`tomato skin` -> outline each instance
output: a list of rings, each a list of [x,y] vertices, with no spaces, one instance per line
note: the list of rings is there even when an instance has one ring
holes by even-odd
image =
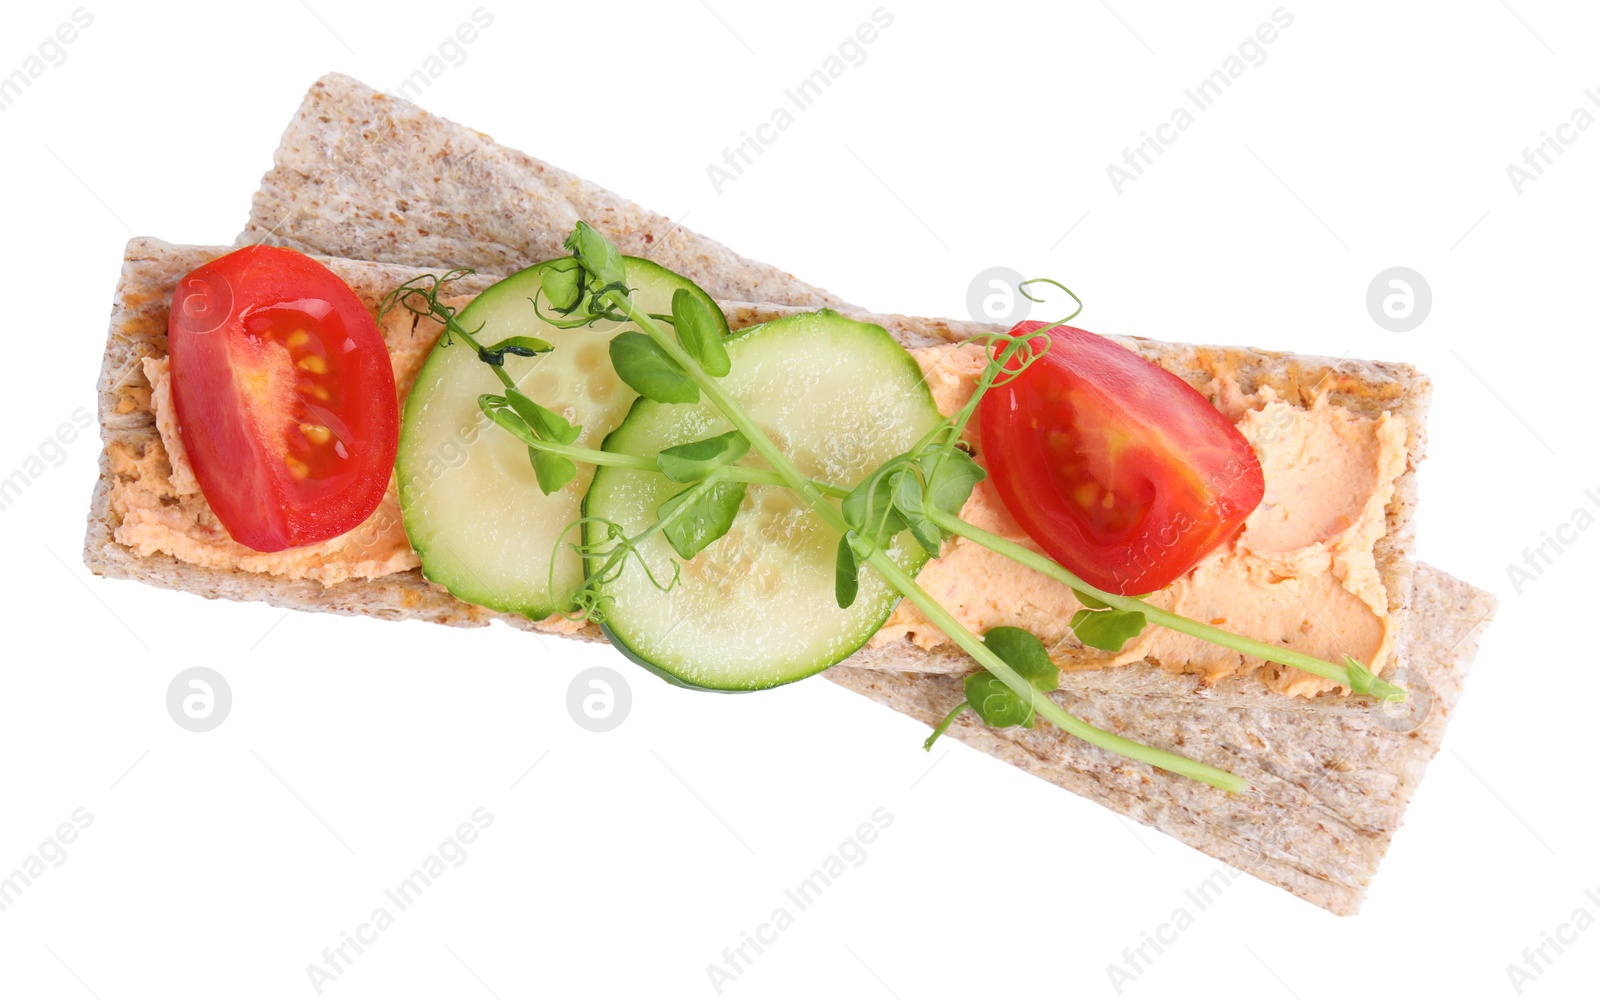
[[[398,441],[398,400],[389,354],[373,317],[352,290],[326,267],[296,250],[258,245],[237,250],[198,268],[177,283],[167,324],[173,402],[185,451],[207,501],[234,540],[257,551],[272,552],[331,539],[359,525],[376,509],[388,487]]]
[[[1057,327],[1048,333],[1051,348],[1028,368],[988,392],[978,404],[982,457],[1004,506],[1045,553],[1095,587],[1125,596],[1147,593],[1170,584],[1237,531],[1265,494],[1261,466],[1250,444],[1207,399],[1182,379],[1107,339],[1074,327]],[[1010,331],[1013,336],[1027,335],[1049,324],[1026,321]]]

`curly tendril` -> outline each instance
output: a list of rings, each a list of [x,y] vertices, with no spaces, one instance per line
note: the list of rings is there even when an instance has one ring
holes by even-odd
[[[630,557],[635,559],[651,584],[663,593],[672,590],[681,581],[681,564],[676,560],[669,560],[673,567],[671,580],[663,584],[639,551],[638,544],[659,527],[659,522],[637,536],[629,537],[622,525],[610,519],[588,514],[568,524],[557,537],[550,565],[548,586],[552,601],[556,602],[555,567],[563,547],[572,549],[587,567],[593,559],[603,560],[598,568],[587,575],[573,594],[576,610],[561,615],[569,621],[588,621],[599,623],[605,621],[600,606],[604,586],[616,580],[624,570]],[[592,543],[585,541],[566,543],[565,538],[576,529],[580,532],[586,524],[600,524],[606,527],[604,540]]]
[[[1023,296],[1033,302],[1042,304],[1045,300],[1035,296],[1027,290],[1029,285],[1041,283],[1056,287],[1072,298],[1076,306],[1073,312],[1058,323],[1069,322],[1080,314],[1083,309],[1083,303],[1080,297],[1064,284],[1051,278],[1035,278],[1025,280],[1019,283],[1018,290]]]
[[[415,315],[434,319],[444,327],[443,339],[447,347],[451,344],[450,333],[454,332],[474,336],[484,328],[481,324],[476,330],[466,331],[455,321],[458,310],[441,302],[439,298],[446,286],[476,273],[471,268],[457,268],[440,275],[425,273],[408,280],[390,291],[381,301],[378,316],[381,322],[396,306],[403,307]]]

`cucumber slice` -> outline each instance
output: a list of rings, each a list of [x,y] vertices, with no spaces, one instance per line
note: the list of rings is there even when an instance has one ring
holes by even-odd
[[[615,645],[636,661],[676,683],[705,689],[752,690],[792,682],[834,665],[867,642],[892,611],[900,596],[864,566],[857,599],[849,609],[839,609],[835,596],[835,559],[840,537],[786,487],[751,485],[730,531],[682,565],[678,582],[665,592],[653,584],[639,561],[630,559],[617,578],[603,585],[598,607],[603,627]],[[721,383],[807,476],[852,487],[889,459],[910,449],[942,419],[915,361],[883,329],[824,311],[779,319],[738,333],[727,344],[733,370]],[[605,450],[645,455],[732,429],[710,403],[671,406],[639,398],[621,425],[605,440]],[[585,515],[607,518],[634,536],[656,521],[658,506],[686,487],[655,473],[604,466],[595,476],[585,502]],[[658,581],[671,581],[674,552],[660,532],[643,541],[637,550]],[[891,547],[892,558],[914,575],[928,557],[904,532]],[[590,547],[604,543],[604,524],[590,523],[584,529]],[[760,465],[752,452],[741,463]]]
[[[493,372],[464,341],[441,337],[422,368],[406,401],[395,468],[404,525],[427,578],[444,586],[458,599],[538,620],[573,608],[573,593],[582,580],[581,559],[568,546],[556,554],[559,537],[577,518],[594,468],[581,465],[574,480],[548,497],[539,489],[525,444],[490,422],[478,407],[479,394],[504,391]],[[508,354],[504,367],[526,394],[583,428],[575,446],[594,448],[619,424],[637,395],[615,376],[608,357],[609,340],[623,327],[608,322],[562,330],[538,318],[532,305],[549,262],[520,271],[486,289],[459,314],[460,324],[486,346],[513,336],[533,336],[554,345],[555,350],[529,359]],[[670,313],[673,292],[685,287],[711,305],[713,300],[691,282],[644,259],[623,258],[634,300],[650,313]],[[553,593],[550,585],[552,556],[556,558]],[[575,530],[564,541],[578,542]]]

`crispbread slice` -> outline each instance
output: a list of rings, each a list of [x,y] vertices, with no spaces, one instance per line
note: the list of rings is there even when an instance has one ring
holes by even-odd
[[[648,257],[694,280],[723,303],[736,327],[823,305],[884,325],[907,346],[926,346],[993,329],[979,324],[866,314],[772,266],[748,260],[588,182],[340,74],[329,74],[313,84],[282,137],[274,162],[253,201],[251,221],[240,240],[280,242],[332,256],[440,267],[470,266],[495,275],[564,253],[560,244],[580,217],[606,232],[625,253]],[[1221,370],[1237,377],[1245,394],[1266,386],[1291,403],[1306,405],[1321,391],[1335,404],[1371,417],[1388,410],[1406,419],[1407,461],[1386,511],[1386,530],[1373,551],[1396,632],[1403,630],[1411,586],[1416,469],[1425,449],[1424,419],[1430,391],[1427,380],[1406,365],[1324,359],[1234,348],[1213,348],[1116,338],[1200,388]],[[966,672],[971,662],[953,650],[926,659],[925,669]]]
[[[1133,667],[1063,672],[1058,703],[1093,725],[1230,770],[1252,783],[1248,793],[1222,796],[1200,784],[1108,754],[1049,726],[995,731],[981,727],[966,712],[948,732],[974,747],[1181,840],[1186,844],[1339,915],[1355,914],[1453,713],[1480,636],[1496,605],[1492,596],[1425,564],[1417,566],[1409,601],[1413,613],[1395,654],[1415,703],[1401,712],[1363,699],[1326,695],[1310,701],[1273,694],[1253,679],[1233,677],[1209,686],[1193,676]],[[932,726],[964,698],[961,676],[885,672],[846,664],[826,671],[831,680]]]
[[[612,240],[624,254],[648,258],[694,281],[714,297],[786,304],[841,305],[836,297],[772,266],[755,262],[582,178],[494,142],[488,137],[334,72],[314,83],[282,138],[271,168],[254,198],[249,223],[238,239],[242,243],[275,243],[330,256],[432,267],[441,262],[500,275],[564,254],[561,243],[581,218]]]
[[[1390,594],[1391,614],[1404,615],[1410,588],[1410,561],[1406,556],[1415,469],[1423,443],[1421,429],[1428,388],[1426,380],[1406,366],[1353,360],[1316,359],[1238,348],[1206,348],[1124,338],[1120,341],[1162,364],[1175,359],[1177,373],[1201,386],[1221,367],[1233,372],[1249,390],[1270,385],[1288,400],[1308,404],[1312,395],[1303,387],[1315,384],[1335,388],[1337,402],[1369,414],[1391,409],[1406,417],[1411,431],[1406,472],[1400,477],[1388,514],[1388,531],[1380,543],[1378,565]],[[161,448],[149,406],[149,386],[137,364],[141,357],[166,355],[166,308],[178,278],[231,248],[179,246],[141,237],[128,242],[102,372],[100,407],[106,446],[96,512],[110,522],[109,491],[111,459],[118,468],[163,469],[164,455],[152,464],[143,456]],[[979,323],[876,314],[844,307],[844,314],[883,326],[905,347],[921,347],[961,340],[990,329]],[[429,272],[427,268],[320,257],[374,312],[385,293],[405,280]],[[947,646],[927,654],[902,639],[856,656],[871,666],[882,659],[915,654],[919,671],[964,673],[973,668],[965,655]],[[803,310],[799,307],[722,301],[731,326],[738,329]],[[439,621],[464,616],[482,624],[497,616],[523,629],[539,627],[516,616],[502,616],[450,600],[424,615]],[[183,589],[193,589],[192,566],[173,559],[167,571]],[[314,582],[282,581],[317,602],[330,594]],[[456,286],[464,294],[476,293],[496,278],[474,274]],[[389,596],[398,608],[420,609],[414,587]],[[120,546],[114,546],[103,559],[114,562]]]
[[[961,721],[951,735],[1127,815],[1340,914],[1354,912],[1427,761],[1434,755],[1492,602],[1487,596],[1426,566],[1396,604],[1418,603],[1397,654],[1402,676],[1413,684],[1429,713],[1417,727],[1376,714],[1369,703],[1330,695],[1310,700],[1281,697],[1242,677],[1206,688],[1195,678],[1137,666],[1065,674],[1060,700],[1064,706],[1095,724],[1235,770],[1252,781],[1253,792],[1231,797],[1080,743],[1050,729],[992,732]],[[114,542],[113,487],[126,477],[171,476],[154,422],[140,358],[165,355],[166,310],[178,278],[228,248],[179,247],[148,239],[130,241],[115,302],[100,386],[100,415],[105,446],[86,537],[85,562],[96,573],[227,599],[265,601],[281,607],[475,626],[498,619],[518,628],[539,630],[538,624],[457,601],[413,572],[333,585],[197,567],[163,555],[142,556]],[[1427,383],[1407,367],[1352,361],[1332,362],[1237,349],[1201,348],[1136,341],[1130,345],[1197,382],[1219,362],[1303,402],[1311,386],[1331,383],[1342,404],[1367,412],[1415,408],[1418,427]],[[827,674],[837,682],[929,724],[961,700],[959,674],[972,667],[963,655],[943,650],[928,653],[901,641],[863,652]],[[386,291],[424,270],[400,265],[324,259],[373,310]],[[882,324],[909,347],[960,339],[982,329],[968,323],[852,313]],[[731,324],[740,327],[796,311],[793,307],[724,302]],[[1389,512],[1397,535],[1408,531],[1411,490]],[[1396,575],[1410,572],[1402,538],[1386,562]],[[460,290],[479,290],[492,279],[474,275]],[[591,625],[576,637],[600,639]]]

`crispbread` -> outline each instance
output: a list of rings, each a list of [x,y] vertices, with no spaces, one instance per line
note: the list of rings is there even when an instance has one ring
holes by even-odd
[[[313,84],[280,141],[273,167],[262,180],[241,242],[277,241],[329,256],[439,267],[471,267],[498,275],[563,253],[561,242],[580,217],[601,229],[627,254],[647,257],[695,281],[723,303],[737,328],[786,312],[826,306],[882,323],[907,346],[924,346],[991,329],[978,324],[868,315],[770,265],[750,261],[598,186],[343,75],[330,73]],[[1221,368],[1238,378],[1246,395],[1266,386],[1291,403],[1307,406],[1318,391],[1340,406],[1372,417],[1389,410],[1406,419],[1406,462],[1386,511],[1386,531],[1373,550],[1396,631],[1403,630],[1409,598],[1417,465],[1425,449],[1424,419],[1430,391],[1428,380],[1406,365],[1310,358],[1234,348],[1211,348],[1118,337],[1123,343],[1201,387]],[[968,670],[966,657],[956,653],[931,657],[930,669]]]
[[[1096,724],[1234,770],[1253,782],[1253,792],[1231,797],[1081,744],[1049,728],[995,732],[960,721],[951,735],[1164,832],[1337,913],[1354,912],[1425,765],[1436,749],[1492,601],[1485,595],[1428,568],[1396,595],[1411,568],[1406,551],[1414,488],[1408,485],[1389,511],[1395,540],[1383,561],[1397,612],[1415,595],[1418,615],[1404,631],[1398,659],[1405,677],[1430,696],[1431,713],[1412,733],[1392,733],[1368,703],[1331,696],[1299,701],[1272,694],[1245,677],[1206,687],[1194,678],[1136,666],[1066,674],[1060,699],[1068,709]],[[93,572],[233,600],[260,600],[290,608],[476,626],[496,620],[534,631],[538,624],[457,601],[415,572],[332,585],[196,567],[162,555],[142,557],[111,539],[116,526],[110,496],[118,476],[168,475],[139,358],[165,354],[166,310],[177,278],[228,248],[177,247],[145,238],[129,243],[99,387],[104,447],[84,555]],[[1389,409],[1413,414],[1417,429],[1412,458],[1421,457],[1420,424],[1427,383],[1407,367],[1355,361],[1330,362],[1241,349],[1199,348],[1130,340],[1130,345],[1199,384],[1224,359],[1250,384],[1270,384],[1287,398],[1304,402],[1314,382],[1337,393],[1340,403],[1368,413]],[[902,641],[862,652],[827,674],[832,680],[930,724],[961,699],[957,674],[972,667],[963,655],[945,650],[926,653]],[[389,289],[424,270],[401,265],[324,259],[372,309]],[[959,339],[981,329],[969,323],[852,313],[881,323],[908,347]],[[793,307],[724,302],[732,326],[740,327],[796,311]],[[474,291],[492,279],[474,275],[461,290]],[[577,637],[599,640],[598,630],[588,625]]]
[[[1418,726],[1378,715],[1369,703],[1328,694],[1311,700],[1277,696],[1244,676],[1204,687],[1197,678],[1141,667],[1067,673],[1059,699],[1092,723],[1235,770],[1252,781],[1252,792],[1231,797],[1097,750],[1048,728],[991,732],[963,719],[950,735],[1193,845],[1336,913],[1354,913],[1428,760],[1436,751],[1493,601],[1489,596],[1409,558],[1428,383],[1406,365],[1310,358],[1233,348],[1207,348],[1125,339],[1123,343],[1199,386],[1220,366],[1229,368],[1247,394],[1262,386],[1301,406],[1323,391],[1336,404],[1369,416],[1388,410],[1407,417],[1407,465],[1386,512],[1386,533],[1375,554],[1401,634],[1394,663],[1427,713]],[[421,268],[470,267],[495,275],[559,254],[561,241],[579,217],[595,225],[629,254],[649,257],[693,279],[719,299],[735,328],[820,305],[883,324],[907,347],[948,342],[989,328],[967,323],[865,314],[775,268],[750,261],[592,184],[334,73],[315,83],[285,135],[240,239],[409,266],[327,260],[368,302]],[[164,556],[140,557],[112,541],[111,484],[130,469],[159,474],[163,461],[137,355],[165,351],[165,303],[175,278],[222,249],[179,248],[137,239],[130,244],[101,382],[101,413],[106,446],[87,537],[86,560],[94,571],[233,600],[262,600],[293,608],[481,626],[496,619],[526,630],[539,625],[455,601],[413,572],[331,586],[195,568]],[[827,677],[928,724],[960,700],[958,676],[973,664],[947,647],[927,653],[902,640],[859,653]],[[591,625],[578,638],[599,638]]]
[[[589,222],[628,255],[648,257],[697,283],[715,298],[790,304],[843,305],[836,297],[770,265],[755,262],[599,186],[340,74],[327,74],[310,88],[253,200],[250,221],[238,239],[242,243],[274,243],[330,256],[432,267],[440,261],[500,275],[564,254],[561,243],[579,219]]]
[[[1193,676],[1139,668],[1064,672],[1057,700],[1069,711],[1093,725],[1227,769],[1251,782],[1250,792],[1222,796],[1200,784],[1118,758],[1043,724],[1032,729],[988,730],[965,713],[948,732],[968,744],[1149,826],[1342,916],[1355,913],[1453,712],[1482,628],[1494,609],[1492,597],[1428,565],[1418,565],[1410,600],[1414,616],[1398,651],[1421,721],[1392,718],[1366,700],[1324,696],[1312,702],[1276,695],[1249,678],[1227,678],[1209,687]],[[882,672],[845,664],[827,671],[829,679],[932,726],[964,698],[960,676]]]

